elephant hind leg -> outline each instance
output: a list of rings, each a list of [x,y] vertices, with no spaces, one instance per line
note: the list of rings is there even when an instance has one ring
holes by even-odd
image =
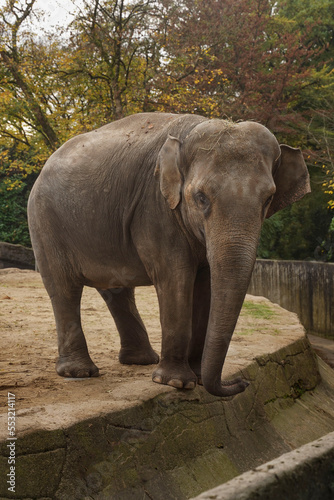
[[[119,355],[119,361],[123,364],[133,364],[144,365],[155,364],[159,362],[159,356],[152,348],[145,327],[135,304],[134,289],[130,288],[98,290],[100,294],[106,303],[113,317],[119,333],[121,342],[121,349]]]
[[[99,370],[90,357],[81,324],[80,311],[80,304],[82,292],[82,286],[72,287],[67,289],[66,293],[54,293],[50,295],[55,316],[58,336],[58,343],[59,357],[56,364],[56,370],[59,376],[81,378],[88,377],[95,377],[99,375]]]
[[[80,307],[83,285],[69,276],[75,276],[66,254],[55,238],[48,237],[47,245],[39,234],[34,240],[34,249],[42,279],[51,301],[55,318],[58,338],[58,347],[59,357],[56,363],[56,371],[60,376],[76,378],[98,376],[100,371],[90,358],[81,323]]]

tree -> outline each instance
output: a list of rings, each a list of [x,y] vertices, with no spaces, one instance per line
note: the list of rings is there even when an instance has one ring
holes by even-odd
[[[199,112],[208,116],[226,116],[236,119],[256,119],[277,133],[295,133],[295,123],[301,118],[291,111],[291,105],[307,80],[310,71],[305,62],[316,52],[314,48],[303,42],[307,36],[292,28],[292,24],[274,14],[274,2],[259,0],[246,0],[217,2],[213,0],[202,1],[182,0],[176,4],[167,0],[163,0],[168,9],[168,22],[165,30],[161,29],[161,42],[165,50],[165,61],[161,64],[157,84],[160,91],[158,102],[161,109]]]
[[[94,0],[94,2],[85,1],[72,26],[73,33],[71,37],[69,50],[74,55],[59,69],[59,75],[63,78],[72,82],[74,86],[84,79],[86,87],[86,105],[91,109],[95,107],[106,122],[120,118],[132,112],[141,111],[144,107],[145,97],[149,91],[148,84],[150,77],[150,67],[154,65],[155,47],[147,33],[152,29],[151,24],[155,1],[151,0],[146,0],[139,2],[120,0]]]
[[[1,133],[13,138],[12,129],[20,132],[21,138],[13,137],[17,140],[22,140],[22,135],[24,138],[23,143],[28,144],[27,134],[25,132],[23,124],[37,130],[41,134],[46,145],[54,151],[59,144],[59,140],[50,120],[42,106],[36,92],[36,84],[30,71],[30,61],[25,59],[26,51],[24,44],[18,44],[18,33],[24,22],[32,12],[35,0],[27,0],[21,2],[17,0],[7,0],[6,5],[0,11],[0,16],[1,22],[0,29],[2,40],[0,47],[0,58],[3,65],[1,73],[1,82],[5,89],[2,104],[7,104],[13,97],[15,100],[24,98],[25,116],[17,116],[16,109],[10,110],[8,117],[13,119],[9,121],[9,126],[2,121]],[[26,34],[28,43],[30,42],[29,38]]]
[[[5,224],[0,229],[0,237],[17,243],[24,233],[17,230],[12,214],[24,213],[27,193],[46,159],[54,149],[71,137],[131,113],[143,111],[162,111],[198,113],[208,117],[231,118],[235,120],[256,120],[267,126],[283,143],[302,148],[310,168],[314,193],[310,199],[266,222],[260,249],[262,255],[313,257],[313,246],[326,241],[332,214],[326,206],[334,208],[334,171],[333,164],[334,131],[333,4],[326,0],[279,0],[178,0],[85,0],[71,25],[61,33],[46,33],[36,38],[28,22],[39,13],[35,9],[35,0],[7,0],[0,13],[0,187]],[[285,235],[298,234],[297,253],[292,247]],[[305,230],[305,220],[312,231]],[[284,222],[284,235],[279,232]]]
[[[45,67],[50,60],[48,56],[49,49],[35,39],[28,27],[27,22],[33,11],[35,0],[8,0],[0,10],[0,162],[0,202],[1,208],[0,239],[14,243],[28,244],[30,240],[27,227],[26,214],[27,198],[33,182],[46,159],[60,143],[58,132],[55,127],[55,118],[51,95],[50,82],[45,74]]]
[[[334,3],[327,0],[282,0],[277,3],[277,8],[280,16],[290,22],[294,29],[305,32],[305,26],[309,27],[307,31],[307,42],[314,50],[314,55],[305,62],[310,71],[309,77],[307,82],[294,102],[294,110],[304,116],[304,123],[298,124],[304,135],[304,146],[309,164],[318,166],[317,182],[321,182],[325,193],[329,195],[328,205],[330,209],[334,210],[334,122],[333,118],[334,112]]]

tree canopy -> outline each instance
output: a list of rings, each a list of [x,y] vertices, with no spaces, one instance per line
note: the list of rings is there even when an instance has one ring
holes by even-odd
[[[36,0],[4,0],[0,13],[0,239],[11,242],[29,244],[25,212],[26,200],[32,185],[48,156],[61,144],[71,137],[132,113],[146,111],[163,111],[198,113],[205,116],[242,120],[255,120],[267,126],[282,142],[302,149],[311,174],[313,194],[266,222],[259,247],[259,255],[265,257],[333,260],[334,170],[333,158],[334,142],[334,37],[334,3],[326,0],[83,0],[70,25],[35,31],[32,21],[43,14],[36,9]]]

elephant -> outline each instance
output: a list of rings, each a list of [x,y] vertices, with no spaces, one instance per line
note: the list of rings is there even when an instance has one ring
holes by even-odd
[[[34,185],[28,201],[28,219],[32,245],[44,285],[51,299],[57,330],[59,356],[56,363],[57,374],[66,377],[98,377],[99,370],[90,357],[80,319],[80,302],[84,286],[95,287],[105,301],[115,321],[121,340],[119,360],[122,364],[156,364],[152,377],[154,382],[182,389],[192,389],[200,383],[210,394],[221,397],[233,396],[245,390],[249,383],[240,377],[227,381],[221,380],[222,370],[230,342],[247,290],[255,260],[263,220],[310,192],[309,174],[300,149],[279,144],[274,135],[264,126],[254,121],[235,122],[192,114],[180,114],[153,112],[134,114],[75,137],[65,143],[48,159]],[[160,357],[152,348],[147,333],[136,306],[134,293],[135,287],[154,285],[158,298],[162,336]]]

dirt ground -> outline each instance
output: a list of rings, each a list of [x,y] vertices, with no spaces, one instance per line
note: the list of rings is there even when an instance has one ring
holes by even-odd
[[[85,288],[82,303],[82,321],[91,357],[100,369],[100,377],[92,379],[64,379],[55,373],[55,361],[57,357],[57,338],[51,304],[38,273],[33,271],[3,268],[0,272],[0,414],[3,418],[0,428],[0,437],[6,435],[5,417],[8,392],[15,393],[18,419],[18,433],[40,426],[46,429],[67,425],[79,419],[87,418],[101,412],[122,408],[134,401],[153,397],[162,392],[176,390],[169,387],[154,384],[151,380],[153,366],[124,366],[118,362],[119,340],[117,330],[104,302],[94,289]],[[241,370],[257,356],[275,351],[303,336],[304,332],[296,316],[260,297],[247,296],[248,308],[243,309],[230,347],[223,374],[226,378]],[[160,353],[161,333],[156,295],[153,287],[143,287],[136,290],[137,305],[148,331],[153,348]],[[252,304],[264,304],[272,311],[269,316],[253,314]]]

